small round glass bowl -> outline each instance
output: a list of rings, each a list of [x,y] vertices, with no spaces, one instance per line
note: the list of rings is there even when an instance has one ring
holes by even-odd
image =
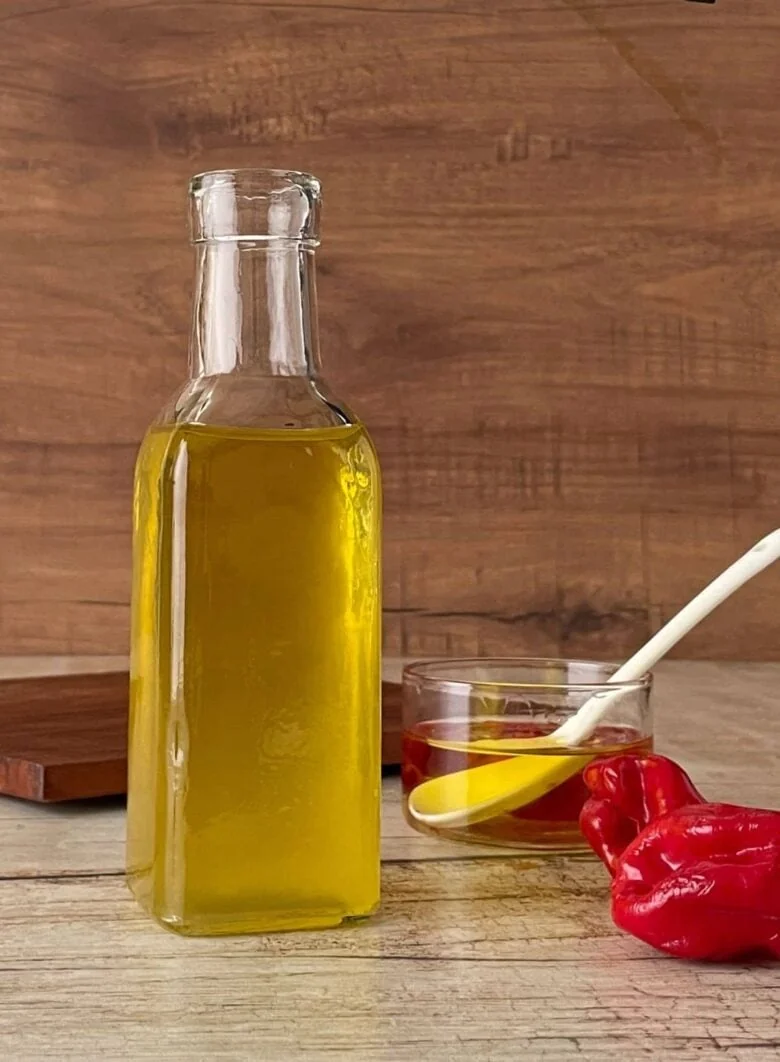
[[[645,752],[652,749],[651,674],[636,682],[608,683],[619,665],[579,660],[517,658],[432,661],[409,664],[403,671],[403,702],[402,781],[405,819],[416,829],[450,839],[509,846],[531,852],[572,853],[588,849],[577,823],[587,792],[581,772],[589,762],[621,752]],[[426,781],[475,767],[521,757],[529,779],[543,775],[553,786],[533,801],[491,814],[463,814],[455,824],[441,825],[419,820],[408,807],[411,792]],[[523,738],[544,738],[574,714],[592,695],[623,689],[623,695],[613,699],[595,733],[576,749],[537,741],[533,747],[523,749]]]

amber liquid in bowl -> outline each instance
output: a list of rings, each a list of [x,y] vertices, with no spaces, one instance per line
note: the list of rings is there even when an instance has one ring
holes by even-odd
[[[569,751],[553,745],[508,753],[489,749],[490,742],[539,737],[552,732],[557,724],[525,719],[466,719],[422,721],[404,732],[402,740],[402,779],[405,818],[414,828],[446,838],[501,845],[533,850],[566,852],[588,849],[577,822],[588,793],[582,777],[582,769],[593,760],[627,752],[644,753],[652,750],[652,737],[642,735],[631,727],[601,726],[585,746]],[[488,820],[454,828],[437,828],[422,826],[408,812],[408,796],[416,786],[429,779],[510,758],[552,755],[559,757],[568,754],[580,761],[578,772],[532,803],[509,812],[503,812]]]

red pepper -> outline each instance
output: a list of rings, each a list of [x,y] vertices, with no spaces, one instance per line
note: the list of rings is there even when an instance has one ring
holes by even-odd
[[[590,764],[583,774],[592,795],[584,805],[580,822],[585,836],[612,874],[612,915],[616,925],[653,946],[681,958],[723,960],[758,954],[780,957],[780,812],[705,802],[681,767],[664,757],[623,755]]]
[[[583,779],[592,796],[584,804],[580,818],[580,827],[588,842],[613,875],[620,855],[643,828],[656,819],[688,804],[699,804],[705,802],[685,772],[673,761],[655,754],[624,754],[592,762],[583,770]]]

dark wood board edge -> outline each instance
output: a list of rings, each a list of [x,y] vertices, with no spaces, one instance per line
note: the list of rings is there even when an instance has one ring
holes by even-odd
[[[43,765],[38,763],[13,757],[0,755],[0,794],[17,797],[37,802],[45,802],[45,769]]]
[[[40,797],[29,797],[43,803],[58,803],[78,799],[91,799],[112,796],[122,796],[126,794],[127,786],[127,758],[123,756],[98,762],[86,763],[74,763],[51,765],[43,768],[43,782]]]

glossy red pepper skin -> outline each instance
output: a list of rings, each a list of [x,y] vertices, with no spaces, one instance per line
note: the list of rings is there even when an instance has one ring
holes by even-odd
[[[670,954],[689,959],[723,961],[763,953],[780,959],[780,813],[723,804],[703,804],[683,807],[649,824],[622,853],[612,885],[612,914],[616,925],[647,943]]]
[[[591,794],[584,806],[580,818],[580,827],[588,842],[613,875],[620,855],[643,828],[656,819],[686,805],[703,803],[704,799],[694,786],[687,774],[675,762],[656,754],[638,755],[626,754],[592,762],[583,772],[583,779]]]
[[[612,914],[616,925],[656,948],[681,958],[716,961],[756,955],[780,956],[780,812],[704,802],[682,769],[662,756],[616,757],[588,767],[585,780],[593,794],[583,809],[581,824],[591,842],[612,873]]]

